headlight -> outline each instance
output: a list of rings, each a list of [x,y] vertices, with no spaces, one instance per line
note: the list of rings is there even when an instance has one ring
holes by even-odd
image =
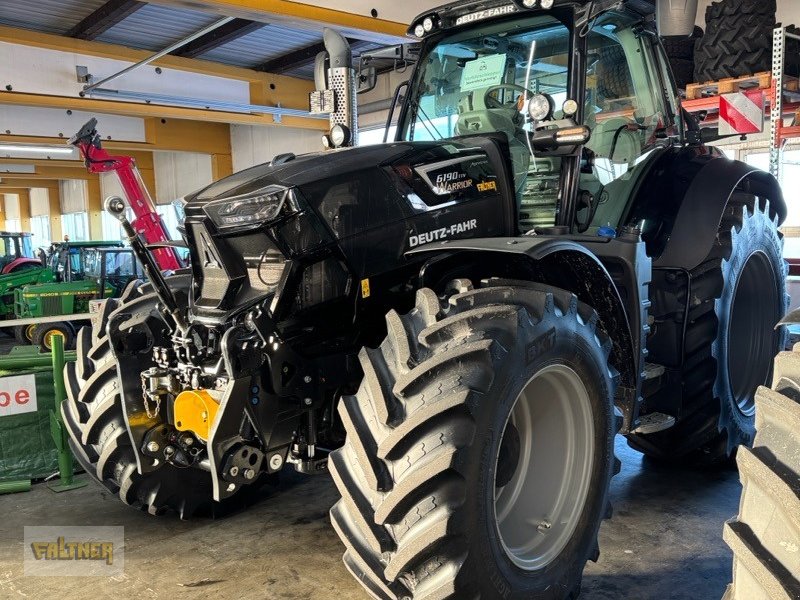
[[[554,108],[552,98],[545,94],[536,94],[530,98],[528,106],[528,112],[531,118],[536,122],[547,120],[552,114]]]
[[[218,229],[223,230],[258,224],[275,219],[280,214],[291,189],[278,185],[271,185],[255,192],[244,195],[212,201],[203,206],[203,210],[214,223]]]

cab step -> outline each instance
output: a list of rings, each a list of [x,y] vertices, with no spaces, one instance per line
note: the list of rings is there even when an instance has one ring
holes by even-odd
[[[675,425],[676,420],[674,416],[668,415],[663,413],[655,412],[644,415],[639,417],[639,426],[631,432],[635,434],[650,434],[665,430]]]

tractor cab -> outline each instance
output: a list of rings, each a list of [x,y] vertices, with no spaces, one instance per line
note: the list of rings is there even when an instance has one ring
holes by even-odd
[[[53,244],[49,253],[48,265],[54,274],[57,282],[62,283],[84,280],[86,276],[86,254],[100,248],[122,248],[122,241],[91,241],[89,242],[66,242]]]
[[[142,270],[132,250],[128,248],[94,248],[85,250],[84,255],[84,278],[97,282],[98,299],[103,299],[107,297],[118,297],[131,280],[142,278]]]
[[[41,267],[41,261],[35,257],[32,242],[32,234],[19,232],[0,232],[0,273],[6,274],[26,268],[36,268]]]
[[[656,32],[629,1],[599,14],[591,13],[596,2],[576,10],[573,5],[532,12],[510,3],[490,9],[470,3],[451,4],[432,15],[422,15],[409,31],[424,40],[421,61],[411,82],[398,129],[398,138],[405,141],[446,140],[471,135],[501,133],[507,138],[513,171],[513,196],[516,201],[520,233],[539,227],[568,224],[580,233],[610,225],[613,229],[627,222],[627,207],[642,173],[648,170],[660,150],[681,139],[682,130],[674,86]],[[579,127],[584,125],[587,142],[582,141]],[[501,9],[505,18],[495,18]]]

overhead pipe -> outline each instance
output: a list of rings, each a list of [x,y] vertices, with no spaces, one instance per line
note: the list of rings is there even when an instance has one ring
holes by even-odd
[[[225,17],[215,22],[183,39],[178,41],[158,52],[130,66],[95,83],[85,85],[82,93],[86,94],[132,71],[148,64],[182,47],[200,37],[234,20],[234,17]]]

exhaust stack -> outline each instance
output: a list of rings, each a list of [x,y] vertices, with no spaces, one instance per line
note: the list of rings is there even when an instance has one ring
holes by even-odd
[[[657,29],[660,36],[690,36],[693,31],[697,14],[698,0],[656,0],[656,11]]]
[[[323,33],[323,39],[326,50],[317,55],[314,68],[315,91],[310,94],[310,112],[316,114],[329,113],[330,131],[323,136],[323,145],[328,148],[334,148],[357,145],[357,118],[356,77],[349,42],[341,34],[327,27]]]

